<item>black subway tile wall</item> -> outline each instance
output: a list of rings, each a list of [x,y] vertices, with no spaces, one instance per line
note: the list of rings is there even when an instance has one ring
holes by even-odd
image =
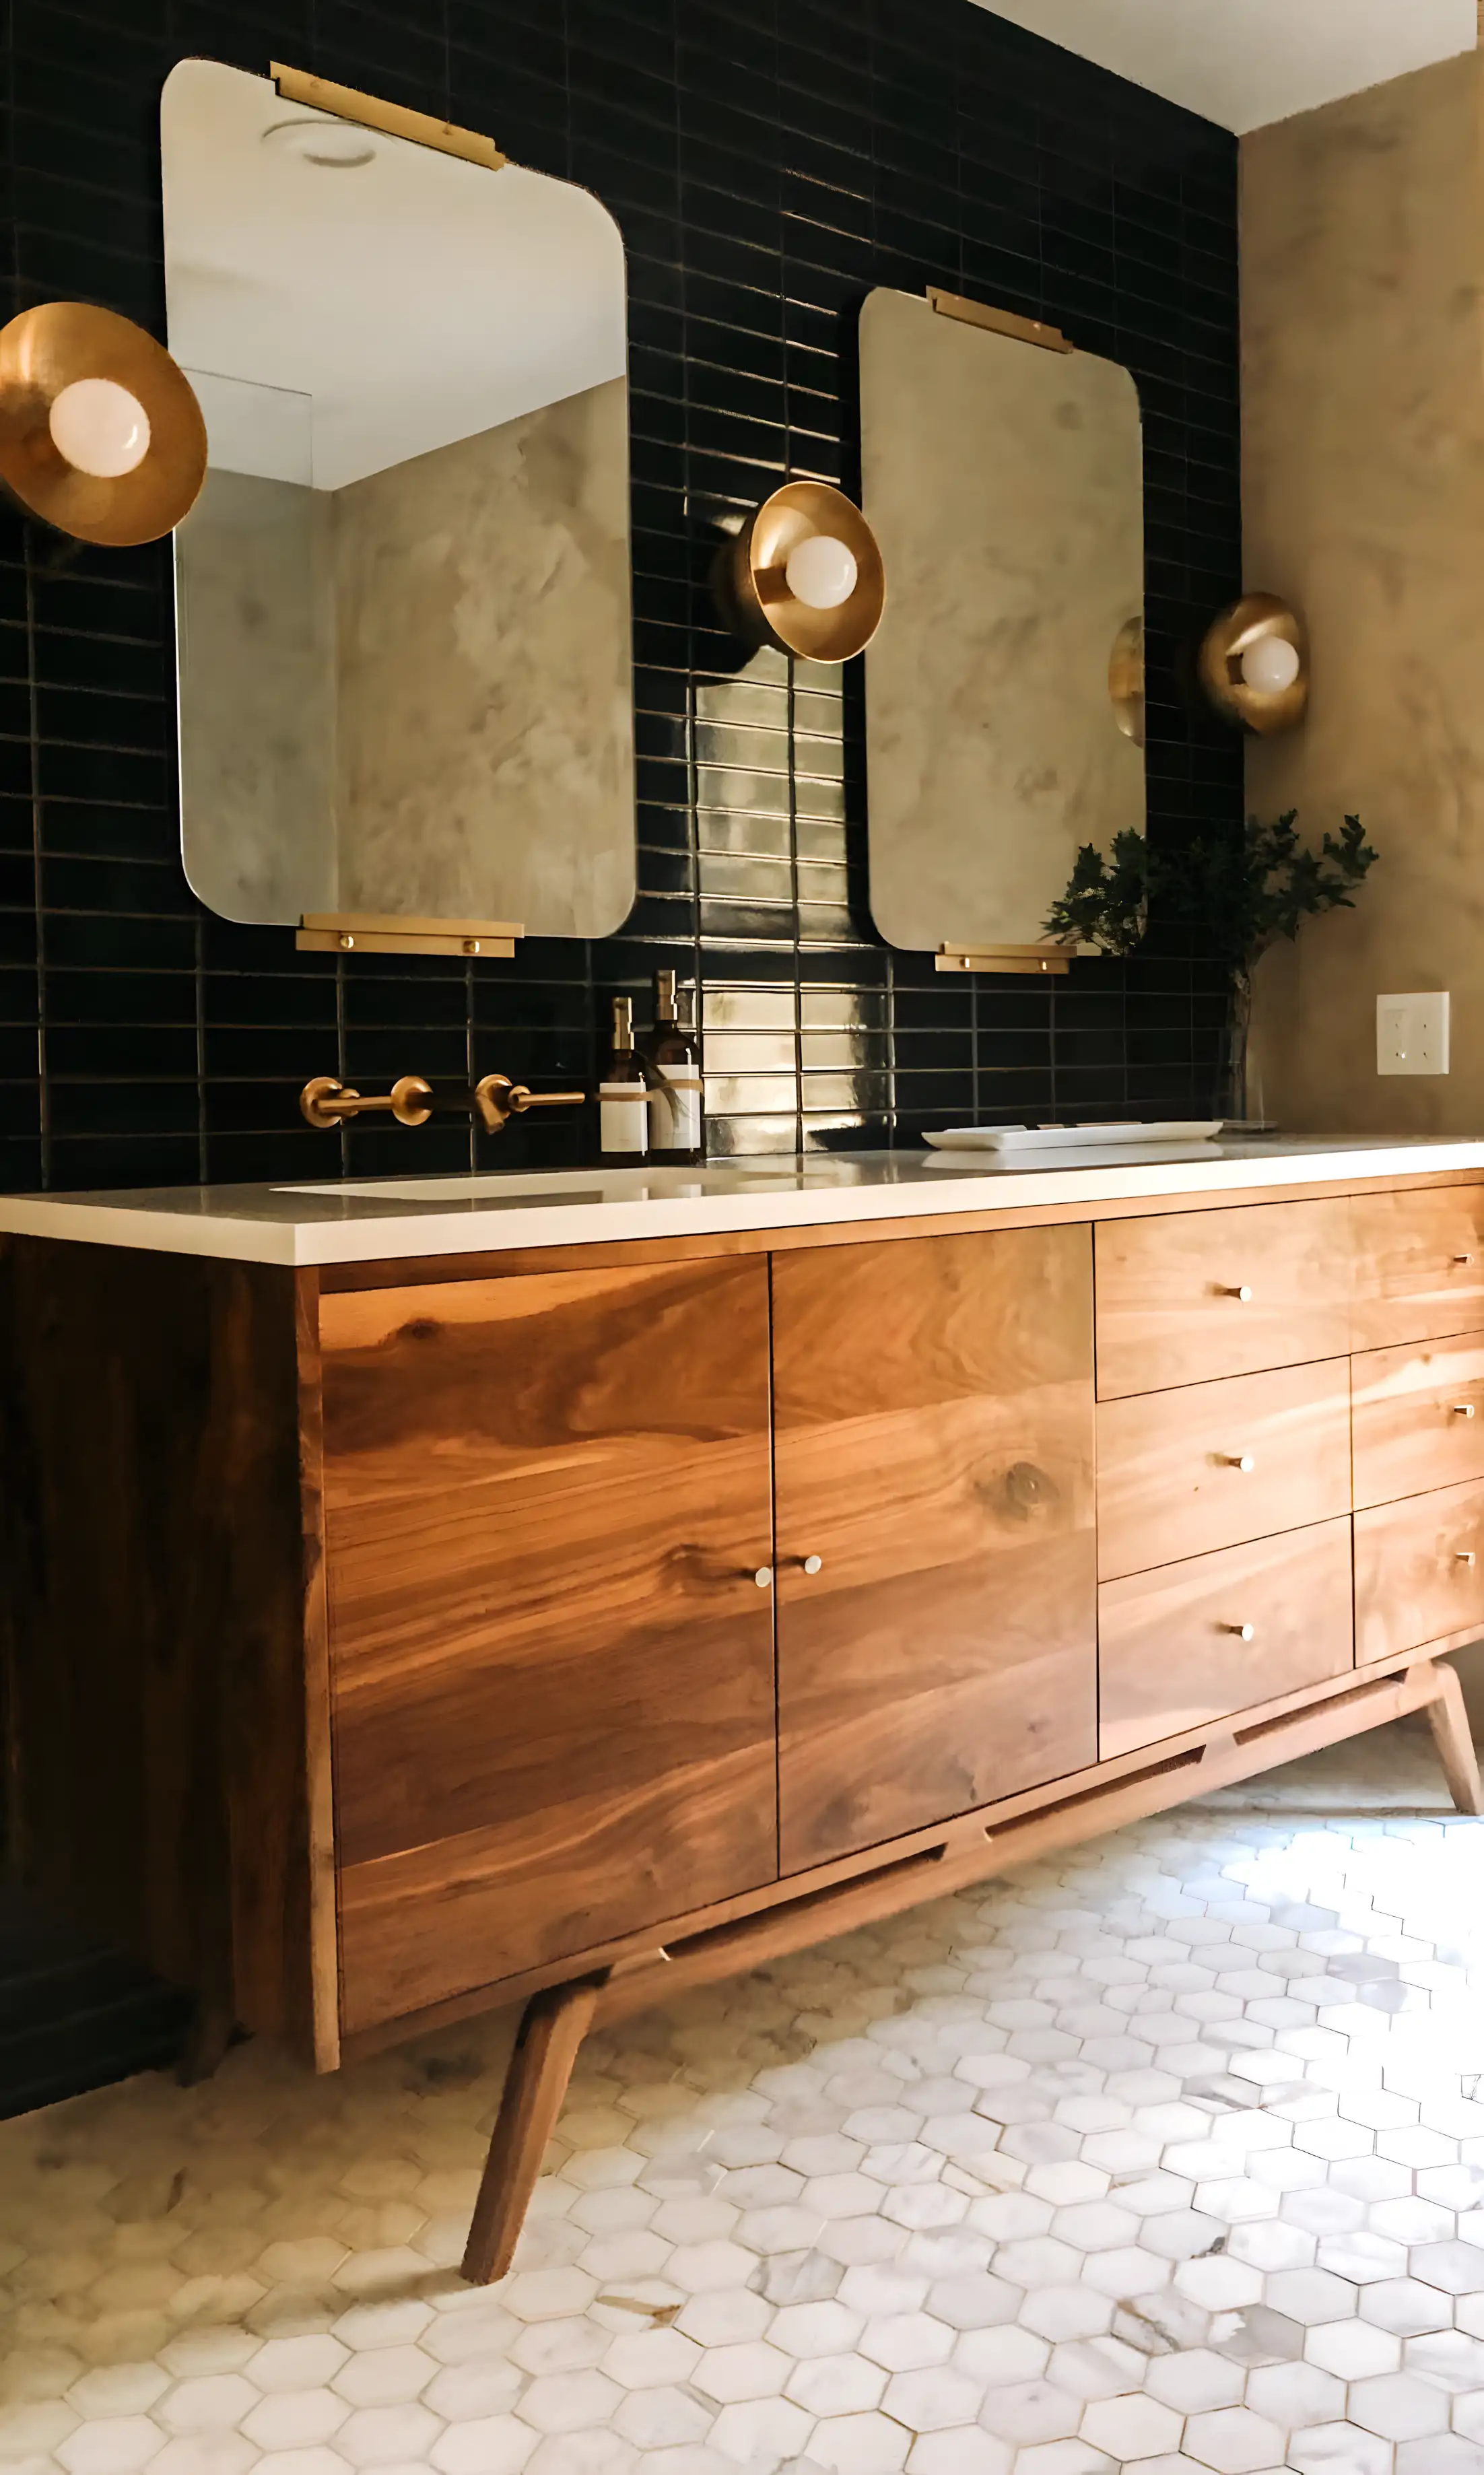
[[[0,1185],[66,1188],[309,1177],[467,1165],[471,1138],[459,1125],[314,1135],[297,1119],[299,1087],[321,1070],[373,1084],[405,1071],[595,1080],[612,992],[647,993],[655,968],[671,963],[699,990],[717,1153],[890,1139],[972,1117],[1206,1111],[1225,994],[1208,963],[1168,944],[1130,963],[1085,962],[1059,985],[935,976],[930,958],[884,950],[869,925],[860,677],[769,656],[739,670],[705,590],[719,524],[794,474],[852,481],[852,316],[868,287],[942,284],[1061,325],[1078,344],[1127,362],[1142,388],[1147,444],[1151,821],[1162,837],[1233,824],[1241,816],[1241,750],[1193,709],[1180,685],[1194,636],[1239,583],[1236,144],[1228,135],[960,0],[10,0],[4,280],[13,308],[59,296],[97,300],[163,331],[157,98],[171,63],[198,52],[262,74],[276,58],[490,133],[521,162],[589,185],[617,215],[629,246],[640,895],[624,934],[601,943],[528,941],[510,964],[298,956],[290,931],[235,927],[201,912],[178,859],[169,551],[85,551],[8,517],[0,526]],[[582,1164],[596,1142],[590,1109],[477,1140],[482,1164]]]

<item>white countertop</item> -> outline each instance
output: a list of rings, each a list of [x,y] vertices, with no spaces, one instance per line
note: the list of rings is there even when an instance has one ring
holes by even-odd
[[[977,1211],[1076,1204],[1092,1213],[1103,1203],[1323,1183],[1344,1187],[1373,1178],[1484,1169],[1484,1139],[1274,1138],[1039,1154],[1032,1167],[989,1153],[883,1152],[767,1157],[698,1167],[417,1177],[307,1185],[217,1187],[0,1196],[0,1232],[284,1265],[317,1265],[650,1238],[916,1218]]]

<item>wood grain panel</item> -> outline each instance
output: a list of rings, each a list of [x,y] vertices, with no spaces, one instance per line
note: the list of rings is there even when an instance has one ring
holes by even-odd
[[[1352,1361],[1354,1500],[1357,1507],[1368,1507],[1484,1477],[1484,1332],[1361,1355]]]
[[[1098,1411],[1099,1576],[1105,1581],[1338,1516],[1350,1507],[1349,1361],[1340,1360],[1100,1404]]]
[[[1100,1592],[1100,1757],[1105,1760],[1225,1717],[1349,1670],[1354,1665],[1350,1523],[1343,1517],[1314,1529],[1293,1531],[1103,1584]]]
[[[780,1838],[785,1874],[1073,1770],[1095,1757],[1095,1617],[1090,1245],[1085,1228],[937,1238],[777,1261],[773,1270],[779,1575]]]
[[[1484,1186],[1477,1185],[1354,1197],[1351,1202],[1355,1276],[1352,1347],[1365,1350],[1484,1329]]]
[[[1366,1663],[1474,1628],[1484,1634],[1484,1483],[1472,1482],[1355,1514],[1355,1596],[1357,1658]]]
[[[344,1294],[322,1304],[325,1475],[345,2017],[356,2029],[629,1930],[691,1902],[771,1880],[777,1873],[772,1605],[753,1576],[771,1561],[766,1266],[733,1259]]]
[[[1098,1397],[1107,1400],[1344,1355],[1350,1349],[1350,1201],[1344,1197],[1324,1201],[1249,1206],[1202,1213],[1173,1213],[1100,1226],[1096,1237]]]
[[[325,1771],[328,1719],[305,1672],[304,1629],[318,1538],[313,1489],[302,1494],[294,1272],[282,1268],[21,1238],[0,1240],[0,1501],[17,1766],[14,1856],[23,1874],[69,1912],[200,1996],[220,2027],[235,2019],[324,2063],[335,2060],[336,2017],[315,2012],[315,1987],[334,1989],[334,1911],[315,1891],[311,1812]]]

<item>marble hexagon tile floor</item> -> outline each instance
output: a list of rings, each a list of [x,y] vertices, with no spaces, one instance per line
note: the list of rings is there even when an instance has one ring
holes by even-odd
[[[495,2290],[465,2289],[458,2263],[510,2022],[479,2022],[317,2084],[256,2046],[235,2050],[214,2084],[189,2092],[147,2078],[0,2128],[0,2463],[30,2475],[1484,2475],[1484,1826],[1446,1816],[1425,1742],[1394,1730],[697,1996],[589,2043],[512,2274]]]

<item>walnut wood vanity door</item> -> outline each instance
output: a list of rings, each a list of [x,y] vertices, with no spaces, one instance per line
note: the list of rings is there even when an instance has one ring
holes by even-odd
[[[774,1658],[771,1595],[754,1578],[771,1561],[767,1269],[759,1259],[575,1271],[333,1295],[322,1300],[327,1545],[345,2025],[350,2034],[777,1876]]]
[[[1096,1759],[1096,1603],[1090,1232],[1069,1227],[856,1245],[777,1256],[773,1265],[781,1861],[786,1875],[1063,1775]]]

